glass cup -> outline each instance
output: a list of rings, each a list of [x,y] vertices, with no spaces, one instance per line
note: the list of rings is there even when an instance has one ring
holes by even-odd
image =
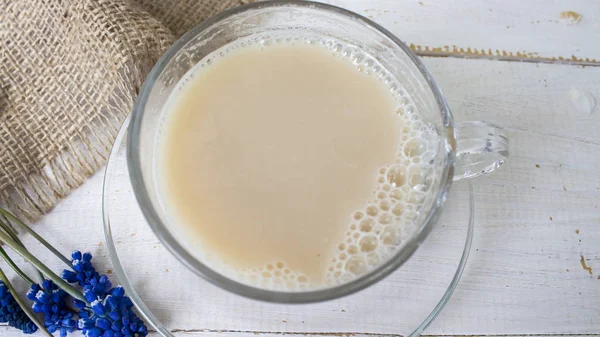
[[[133,189],[143,213],[152,229],[166,247],[186,266],[207,280],[227,290],[250,298],[281,303],[303,303],[327,300],[353,293],[380,280],[401,266],[413,253],[430,232],[441,212],[453,180],[471,178],[493,171],[502,165],[508,156],[508,141],[501,128],[484,122],[466,122],[455,124],[447,103],[440,89],[419,58],[400,40],[382,27],[370,20],[355,13],[330,5],[300,1],[269,1],[255,3],[226,11],[205,21],[180,38],[159,60],[144,83],[134,108],[127,143],[127,158]],[[155,180],[155,153],[158,128],[166,101],[177,83],[193,66],[213,52],[234,42],[245,41],[254,42],[289,37],[321,42],[327,48],[358,55],[353,61],[358,63],[370,60],[382,66],[404,88],[390,88],[397,95],[407,97],[403,109],[419,111],[428,128],[429,133],[436,141],[435,152],[429,156],[434,168],[429,174],[427,193],[416,219],[418,228],[405,238],[390,258],[360,276],[345,283],[316,290],[298,291],[277,291],[255,287],[227,277],[191,254],[177,238],[161,205],[159,190]]]

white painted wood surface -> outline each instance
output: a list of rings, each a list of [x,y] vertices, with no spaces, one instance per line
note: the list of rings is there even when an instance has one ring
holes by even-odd
[[[600,62],[600,45],[593,41],[600,41],[600,2],[592,0],[564,0],[560,1],[544,0],[529,1],[513,0],[488,0],[484,1],[456,0],[452,1],[434,0],[329,0],[322,1],[352,10],[371,19],[385,27],[406,43],[430,49],[441,48],[441,52],[452,51],[456,47],[457,52],[474,54],[483,51],[494,56],[524,56],[547,59],[558,58],[569,60],[573,58],[580,61]]]
[[[469,263],[457,291],[444,311],[425,333],[436,335],[600,335],[600,137],[598,133],[600,122],[600,106],[600,67],[566,65],[433,57],[425,57],[424,61],[442,88],[457,120],[485,120],[504,126],[511,141],[511,158],[500,172],[476,180],[476,232]],[[408,43],[433,47],[453,46],[497,50],[516,53],[525,50],[548,58],[557,57],[600,60],[600,1],[525,1],[453,2],[373,0],[337,0],[332,2],[371,17]],[[311,310],[310,306],[285,309],[243,301],[216,291],[204,316],[172,327],[181,335],[244,337],[257,333],[272,336],[287,332],[387,334],[393,334],[394,314],[370,316],[366,324],[362,310],[323,311],[321,321],[300,323]],[[35,225],[36,230],[67,253],[72,249],[92,250],[100,270],[112,270],[103,241],[101,210],[102,173],[98,173]],[[569,23],[559,15],[565,11],[574,11],[582,15],[578,23]],[[371,293],[381,294],[381,289],[393,292],[394,282],[386,280]],[[0,327],[0,335],[12,337],[20,335],[5,327]],[[349,298],[343,303],[350,308],[362,308],[361,304]],[[166,311],[181,312],[186,308],[171,308],[168,303],[160,303]],[[61,269],[58,262],[45,258],[55,270]],[[583,268],[582,259],[592,272]],[[142,266],[152,261],[137,261]],[[42,255],[43,249],[33,249]]]

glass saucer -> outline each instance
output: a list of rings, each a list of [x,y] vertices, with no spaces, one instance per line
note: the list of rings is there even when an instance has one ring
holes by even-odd
[[[299,305],[270,304],[237,296],[208,283],[188,269],[167,251],[146,223],[132,190],[126,159],[126,138],[129,116],[121,128],[110,155],[105,174],[103,190],[103,217],[106,242],[115,273],[140,313],[153,328],[166,337],[177,331],[202,331],[308,333],[368,333],[419,336],[435,318],[449,300],[457,285],[467,260],[472,241],[474,221],[474,203],[471,183],[467,181],[455,183],[451,191],[443,213],[433,230],[410,259],[389,277],[364,290],[337,300],[313,304]]]

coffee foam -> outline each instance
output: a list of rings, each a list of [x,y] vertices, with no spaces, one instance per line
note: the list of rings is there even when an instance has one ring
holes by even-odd
[[[221,273],[240,282],[265,289],[285,291],[303,291],[316,289],[348,282],[368,272],[393,256],[418,227],[417,221],[432,185],[434,176],[434,158],[439,140],[436,131],[424,122],[407,92],[402,86],[376,59],[357,48],[334,40],[315,37],[301,37],[270,34],[250,38],[227,45],[205,57],[181,79],[174,89],[174,93],[181,90],[186,84],[200,72],[229,53],[242,48],[268,48],[273,45],[284,44],[297,45],[301,44],[318,45],[330,51],[333,56],[348,60],[355,66],[357,71],[373,76],[387,85],[397,103],[396,112],[402,126],[397,146],[396,161],[379,169],[375,188],[369,201],[365,203],[364,207],[349,214],[345,234],[338,242],[333,243],[326,270],[326,280],[311,280],[305,275],[289,268],[284,261],[274,261],[259,267],[243,270],[231,266],[206,252],[195,250],[193,253]],[[162,126],[167,116],[163,115]]]
[[[396,163],[380,168],[377,180],[377,186],[373,193],[373,198],[367,202],[363,209],[356,210],[349,221],[344,240],[337,245],[337,251],[327,269],[327,285],[334,285],[351,280],[378,266],[382,262],[390,258],[415,229],[417,219],[432,183],[433,172],[432,157],[426,142],[420,138],[419,128],[414,128],[421,125],[420,120],[404,130],[399,143]]]

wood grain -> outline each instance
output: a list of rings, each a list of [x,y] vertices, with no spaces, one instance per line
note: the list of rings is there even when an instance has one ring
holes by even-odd
[[[575,89],[600,98],[600,68],[444,58],[433,58],[424,60],[447,96],[457,121],[480,119],[504,125],[511,140],[511,158],[502,170],[475,181],[476,204],[476,235],[469,263],[455,295],[440,316],[425,333],[432,334],[599,334],[600,268],[600,177],[597,173],[600,166],[600,141],[594,133],[600,122],[600,113],[595,107],[591,112],[583,113],[568,94]],[[177,307],[167,299],[187,296],[185,291],[156,297],[148,304],[166,318],[171,329],[187,331],[202,329],[271,332],[356,333],[393,334],[411,317],[397,317],[393,303],[402,303],[407,279],[396,274],[372,288],[338,301],[306,306],[276,306],[242,299],[207,285],[190,288],[203,290],[203,302],[192,306],[199,311],[190,312],[189,308]],[[100,213],[102,175],[98,174],[63,202],[35,227],[50,241],[64,248],[91,249],[101,270],[111,269],[103,242]],[[151,266],[171,262],[166,258],[134,261],[140,266],[132,271],[143,273]],[[432,244],[460,244],[460,238],[451,236],[443,238],[433,236],[427,240]],[[452,263],[452,258],[437,260],[430,271]],[[174,280],[173,274],[148,278],[148,282]],[[150,249],[159,242],[145,242],[143,246],[130,246],[131,250]],[[433,292],[441,289],[434,275],[428,281]],[[60,270],[59,261],[50,260],[53,269]],[[464,191],[464,186],[456,184],[455,191]],[[127,212],[130,206],[123,204],[123,212]],[[43,254],[43,249],[35,248],[34,252]],[[581,256],[592,274],[581,263]],[[411,305],[420,305],[413,297]],[[423,301],[427,301],[427,294],[421,294]]]
[[[570,0],[555,1],[551,0],[531,1],[508,0],[476,1],[463,0],[453,1],[425,0],[330,0],[325,2],[352,10],[373,20],[385,27],[422,55],[442,55],[512,59],[527,59],[541,61],[576,62],[600,65],[600,46],[592,41],[600,41],[600,25],[598,15],[600,11],[600,1]]]
[[[200,337],[204,336],[219,337],[280,337],[284,336],[289,337],[400,337],[399,335],[391,334],[369,334],[347,333],[295,333],[273,332],[231,331],[194,330],[181,330],[172,332],[174,336],[189,337]],[[423,337],[447,337],[451,336],[456,337],[599,337],[600,334],[557,334],[553,335],[543,334],[530,334],[524,335],[519,335],[420,335]],[[13,329],[0,325],[0,334],[3,335],[12,333]],[[147,335],[150,337],[161,337],[158,333],[152,331]],[[82,336],[80,332],[75,332],[69,336],[78,337]]]
[[[458,289],[446,308],[426,332],[430,335],[535,336],[600,336],[600,174],[600,137],[597,132],[600,122],[600,67],[510,62],[435,57],[423,59],[445,93],[457,122],[469,120],[485,120],[505,126],[511,142],[511,155],[503,170],[475,181],[477,210],[475,239],[467,268]],[[517,59],[566,60],[595,64],[600,57],[600,1],[490,1],[473,3],[469,1],[333,0],[328,2],[356,11],[376,21],[425,54],[428,50],[452,56],[474,56],[474,50],[491,51],[492,55],[514,54]],[[194,312],[168,301],[153,301],[148,304],[164,315],[178,335],[241,337],[260,335],[325,336],[349,335],[366,336],[395,334],[411,317],[397,317],[394,304],[422,305],[421,301],[400,302],[405,279],[396,274],[372,288],[339,301],[311,306],[281,307],[243,300],[207,285],[199,286],[206,296]],[[101,210],[101,171],[61,203],[34,228],[67,254],[69,249],[91,250],[100,271],[112,271],[103,240]],[[429,237],[429,244],[459,245],[461,237]],[[145,273],[152,264],[169,263],[169,255],[162,260],[139,259],[139,273]],[[42,248],[31,249],[55,270],[61,270],[60,262],[50,258]],[[428,264],[425,270],[435,272],[436,268],[453,268],[451,257]],[[564,11],[573,11],[582,15],[578,22],[559,16]],[[127,249],[152,249],[159,242],[143,242]],[[428,284],[434,292],[444,288],[432,274]],[[12,329],[0,326],[0,335],[11,337],[21,336]],[[160,298],[186,297],[186,287]],[[173,280],[172,275],[164,274],[147,282]],[[426,304],[435,294],[420,294]],[[464,192],[464,186],[457,184],[454,192]],[[31,238],[25,235],[24,241],[31,244]],[[458,54],[449,53],[456,46]],[[131,205],[123,205],[124,213]]]

